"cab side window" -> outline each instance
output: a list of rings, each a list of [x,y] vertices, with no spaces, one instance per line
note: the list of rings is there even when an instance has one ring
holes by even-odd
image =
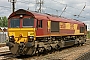
[[[38,28],[42,28],[42,20],[37,20],[37,26]]]
[[[84,33],[85,30],[84,27],[80,27],[80,33]]]
[[[42,20],[40,20],[39,23],[39,27],[42,28]]]

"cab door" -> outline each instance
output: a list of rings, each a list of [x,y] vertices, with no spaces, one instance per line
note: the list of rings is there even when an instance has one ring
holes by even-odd
[[[43,34],[43,20],[36,20],[36,36],[42,36]]]

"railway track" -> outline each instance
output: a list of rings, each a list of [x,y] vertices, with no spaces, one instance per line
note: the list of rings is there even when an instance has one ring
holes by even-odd
[[[82,46],[77,47],[75,46],[64,48],[59,51],[52,52],[50,55],[50,53],[46,54],[42,54],[39,56],[36,55],[36,54],[32,56],[24,56],[26,55],[21,56],[17,56],[17,57],[11,54],[11,52],[9,51],[4,52],[0,53],[0,60],[6,60],[4,59],[13,60],[17,59],[30,60],[71,60],[75,59],[82,54],[86,52],[90,51],[90,47],[89,49],[90,45],[90,40],[87,40],[85,44]]]
[[[10,51],[6,51],[4,52],[0,52],[0,56],[3,56],[11,54],[11,52]]]
[[[5,60],[9,58],[11,58],[7,56],[12,56],[12,55],[10,51],[6,51],[4,52],[0,52],[0,60]]]
[[[2,47],[6,46],[6,43],[0,43],[0,47]]]

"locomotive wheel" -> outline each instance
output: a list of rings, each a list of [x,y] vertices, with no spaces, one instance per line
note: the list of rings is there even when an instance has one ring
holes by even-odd
[[[81,45],[80,44],[78,40],[77,47]]]
[[[39,56],[40,56],[40,54],[39,47],[36,47],[35,52],[36,55]]]
[[[57,44],[55,47],[55,50],[59,50],[60,48],[59,44],[58,46]]]
[[[44,47],[43,53],[46,54],[47,54],[47,52],[45,48]]]
[[[46,52],[51,54],[52,53],[51,49],[52,51],[52,46],[48,45],[46,50],[48,51]]]

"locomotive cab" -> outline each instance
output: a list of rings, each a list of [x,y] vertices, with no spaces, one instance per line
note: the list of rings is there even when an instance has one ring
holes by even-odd
[[[28,12],[27,12],[23,10],[19,10],[14,13],[12,14],[11,15],[8,19],[8,30],[9,42],[6,44],[8,45],[10,49],[13,54],[29,54],[29,55],[33,53],[33,49],[36,47],[34,47],[35,43],[34,40],[36,39],[35,36],[36,36],[35,31],[35,26],[34,22],[35,24],[35,19],[32,15],[28,15]]]

